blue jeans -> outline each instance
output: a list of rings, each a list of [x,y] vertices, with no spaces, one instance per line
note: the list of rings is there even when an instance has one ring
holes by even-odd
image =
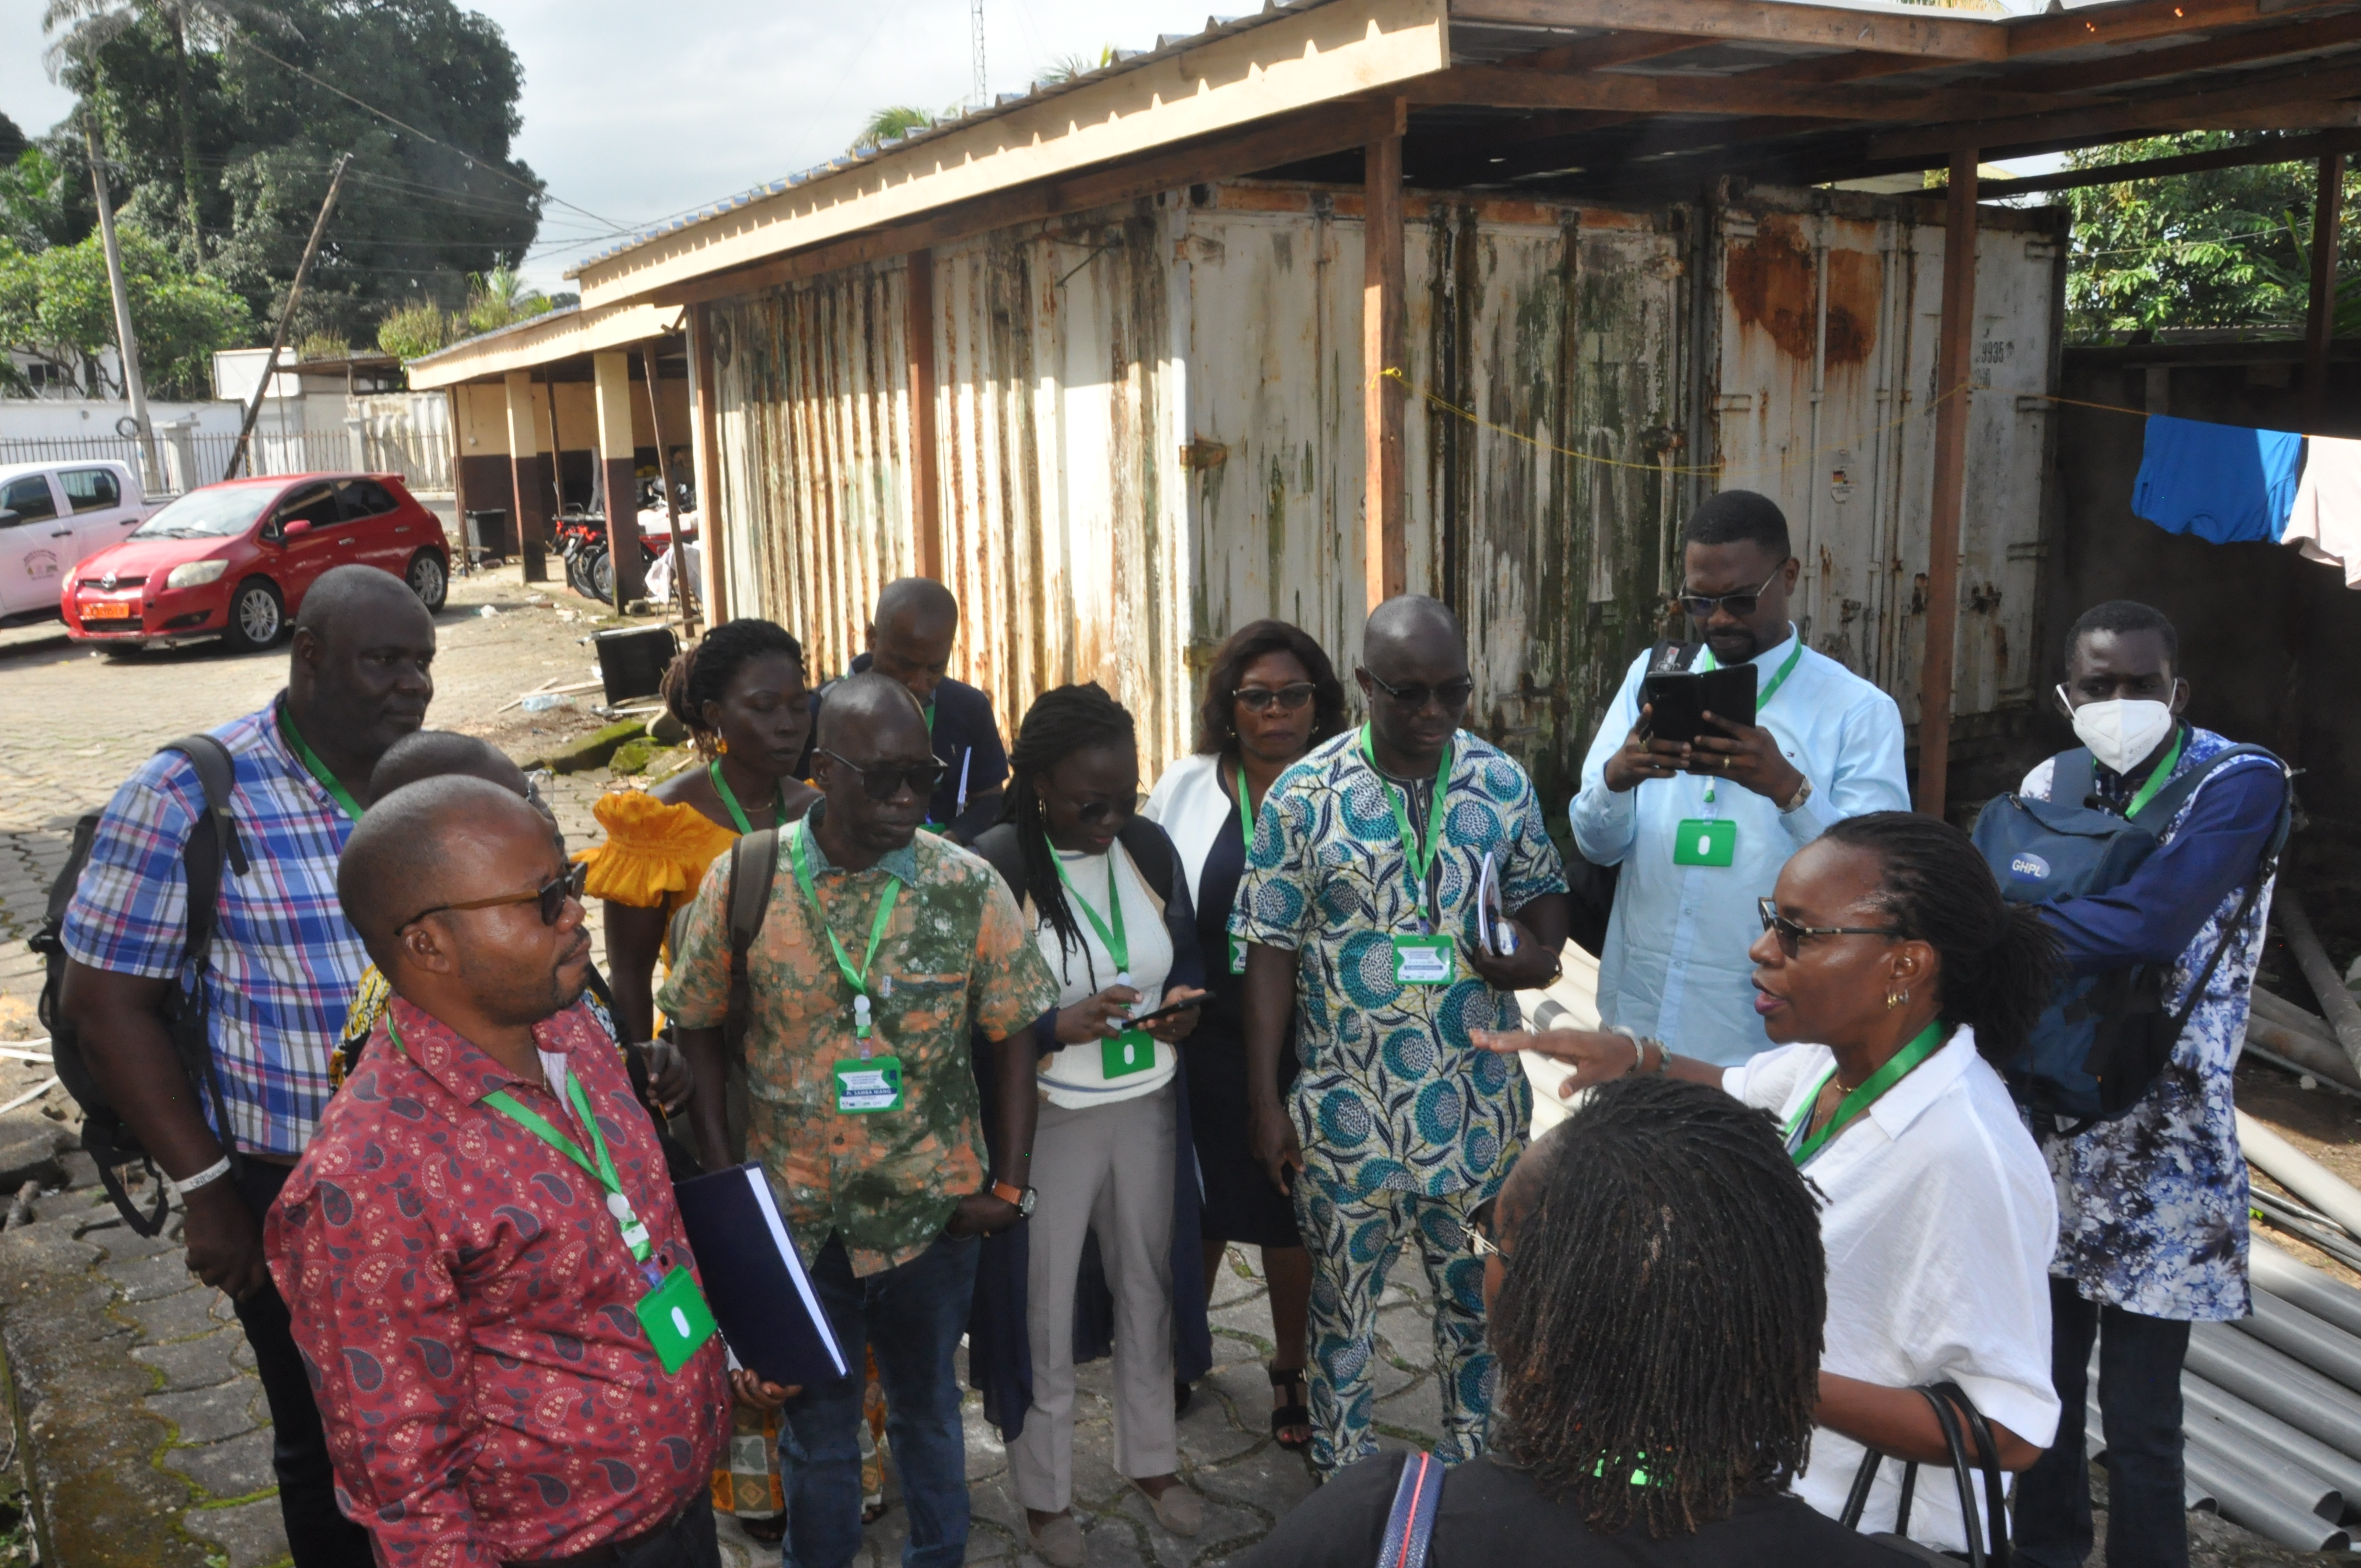
[[[2082,1299],[2072,1280],[2052,1277],[2053,1384],[2062,1407],[2056,1442],[2017,1482],[2014,1509],[2016,1555],[2031,1568],[2082,1568],[2094,1537],[2084,1442],[2088,1363],[2094,1337],[2100,1351],[2099,1406],[2105,1434],[2109,1507],[2106,1559],[2109,1568],[2188,1568],[2189,1552],[2183,1475],[2181,1371],[2190,1335],[2189,1322],[2153,1318]]]
[[[903,1568],[957,1568],[964,1560],[970,1520],[961,1400],[955,1357],[969,1315],[981,1240],[939,1238],[918,1255],[894,1268],[856,1279],[841,1241],[831,1234],[810,1274],[850,1372],[848,1376],[808,1387],[786,1407],[782,1431],[782,1471],[790,1497],[789,1561],[798,1568],[846,1568],[861,1549],[862,1497],[859,1442],[868,1349],[873,1345],[887,1407],[888,1435],[910,1520]]]

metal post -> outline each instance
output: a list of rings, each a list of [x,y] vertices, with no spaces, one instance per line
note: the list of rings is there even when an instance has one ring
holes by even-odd
[[[125,387],[142,455],[142,488],[150,494],[162,488],[127,292],[99,145],[93,125],[86,116],[83,126],[112,297]]]
[[[2305,356],[2303,405],[2306,432],[2317,431],[2324,415],[2331,346],[2334,329],[2334,305],[2345,153],[2338,152],[2322,157],[2318,162]]]
[[[910,414],[910,465],[916,568],[917,575],[939,580],[946,578],[946,553],[942,541],[935,399],[937,379],[933,332],[932,251],[921,249],[908,257],[906,278],[906,340]]]
[[[689,606],[692,591],[684,569],[686,562],[677,499],[671,473],[668,450],[664,439],[658,389],[658,367],[661,339],[650,339],[641,349],[644,367],[653,440],[657,453],[658,482],[664,503],[668,523],[674,598],[681,618],[680,641],[684,647],[688,641]]]
[[[325,225],[335,207],[352,154],[342,155],[333,171],[331,182],[313,225],[279,318],[274,335],[255,389],[245,410],[240,433],[224,473],[225,480],[235,477],[246,457],[248,444],[262,402],[270,386],[302,291],[324,234]]]
[[[1404,383],[1399,378],[1403,357],[1405,271],[1401,135],[1380,137],[1366,147],[1363,331],[1365,447],[1365,598],[1367,610],[1407,590],[1406,492],[1404,476]]]
[[[1937,372],[1937,398],[1927,599],[1920,691],[1918,810],[1939,817],[1945,814],[1959,593],[1960,544],[1974,329],[1978,151],[1965,148],[1952,153],[1949,169]]]

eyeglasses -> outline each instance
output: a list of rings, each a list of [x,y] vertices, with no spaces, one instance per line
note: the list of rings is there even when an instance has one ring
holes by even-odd
[[[1239,687],[1230,694],[1233,700],[1251,711],[1260,713],[1268,710],[1275,703],[1287,711],[1300,710],[1312,701],[1317,689],[1312,682],[1292,683],[1279,688]]]
[[[862,767],[831,750],[821,748],[818,753],[828,757],[861,776],[866,795],[879,803],[892,800],[906,784],[920,799],[930,798],[947,769],[939,761],[920,764]]]
[[[1437,702],[1447,713],[1464,708],[1472,696],[1474,681],[1465,676],[1433,686],[1422,684],[1413,684],[1397,687],[1364,668],[1359,672],[1406,711],[1416,712],[1424,708],[1431,700]]]
[[[1076,804],[1077,819],[1082,824],[1095,826],[1112,819],[1126,821],[1137,817],[1145,803],[1145,797],[1137,795],[1129,801],[1093,800]]]
[[[430,916],[439,913],[470,911],[538,902],[542,924],[554,927],[563,915],[566,902],[582,898],[588,871],[588,862],[577,862],[559,877],[534,891],[447,904],[423,910],[397,927],[397,934]]]
[[[1806,927],[1779,914],[1772,898],[1763,897],[1757,900],[1763,928],[1767,932],[1775,932],[1784,954],[1790,959],[1797,958],[1802,941],[1806,938],[1838,935],[1868,935],[1898,938],[1907,936],[1906,931],[1893,927]]]
[[[1505,1265],[1509,1257],[1507,1251],[1490,1239],[1474,1223],[1464,1225],[1466,1249],[1479,1259],[1499,1256]]]
[[[1709,619],[1719,608],[1726,607],[1733,616],[1743,618],[1755,613],[1762,595],[1783,572],[1788,557],[1782,560],[1779,567],[1754,590],[1715,596],[1703,595],[1685,592],[1677,596],[1677,602],[1686,614],[1700,620]]]

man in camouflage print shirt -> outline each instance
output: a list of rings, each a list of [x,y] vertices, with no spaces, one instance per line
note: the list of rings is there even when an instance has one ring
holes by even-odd
[[[1031,1199],[1027,1170],[1037,1105],[1029,1026],[1054,1005],[1059,987],[1027,936],[1009,891],[985,862],[919,829],[940,763],[931,754],[922,709],[904,686],[866,674],[832,686],[820,713],[814,773],[824,801],[780,835],[771,900],[747,959],[747,1153],[763,1165],[853,1376],[808,1389],[786,1412],[793,1442],[790,1559],[808,1568],[843,1568],[861,1548],[860,1431],[865,1350],[874,1347],[912,1526],[904,1568],[953,1568],[964,1559],[969,1508],[954,1354],[966,1324],[982,1234],[1016,1223]],[[710,1169],[728,1163],[721,1026],[730,1004],[729,856],[713,866],[686,917],[660,1005],[680,1026],[697,1080],[692,1108],[701,1157]],[[972,1049],[977,1036],[996,1043],[998,1169],[987,1175]]]

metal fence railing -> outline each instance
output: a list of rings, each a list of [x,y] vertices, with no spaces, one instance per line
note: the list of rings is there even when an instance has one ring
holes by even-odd
[[[269,477],[319,471],[364,471],[397,474],[413,492],[448,492],[453,488],[451,449],[448,433],[396,421],[368,421],[347,430],[277,432],[258,427],[250,439],[243,474]],[[0,438],[0,465],[113,460],[124,462],[142,476],[150,495],[174,494],[223,479],[236,440],[233,432],[161,432],[154,439],[152,458],[142,452],[138,440],[115,436]]]

